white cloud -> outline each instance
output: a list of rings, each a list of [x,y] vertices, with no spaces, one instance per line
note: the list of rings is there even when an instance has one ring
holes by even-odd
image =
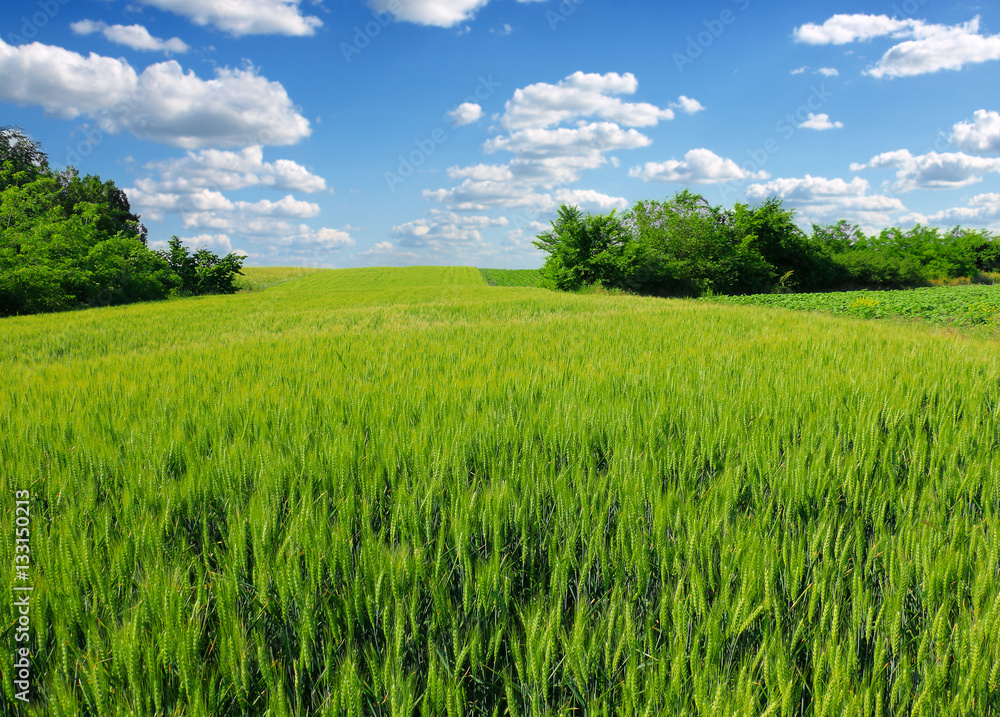
[[[953,26],[929,23],[915,19],[897,19],[882,15],[850,14],[836,14],[821,25],[809,23],[794,30],[795,41],[811,44],[843,44],[886,36],[903,41],[890,48],[873,67],[864,72],[876,78],[910,76],[936,72],[944,69],[958,70],[967,65],[1000,59],[1000,35],[991,36],[979,34],[979,16],[966,23]]]
[[[236,190],[251,187],[264,187],[310,193],[326,190],[326,183],[324,179],[312,173],[306,168],[290,160],[280,159],[272,163],[264,162],[262,147],[246,147],[238,152],[211,149],[188,153],[186,157],[149,163],[144,168],[158,172],[158,179],[138,179],[135,186],[148,193],[173,192],[186,193],[201,188],[210,188],[220,190]]]
[[[490,0],[369,0],[369,6],[380,13],[392,13],[396,21],[404,21],[426,26],[449,28],[472,19],[477,11],[486,5]],[[510,34],[512,27],[505,24],[497,34]],[[516,0],[520,3],[537,2],[542,0]]]
[[[468,102],[464,102],[455,109],[447,114],[455,126],[464,126],[478,121],[483,115],[483,109],[479,104]]]
[[[104,57],[91,53],[86,57],[62,48],[35,43],[14,47],[0,40],[0,100],[42,107],[48,114],[67,119],[83,114],[95,116],[122,102],[138,84],[138,74],[125,60]]]
[[[839,76],[839,71],[835,68],[823,67],[816,70],[814,74],[820,74],[826,77]]]
[[[672,159],[661,163],[649,162],[640,167],[634,167],[629,171],[629,175],[648,182],[652,181],[685,184],[705,184],[744,179],[762,179],[768,176],[766,172],[750,173],[742,169],[732,159],[724,158],[705,148],[691,149],[686,153],[683,160]]]
[[[960,70],[966,65],[1000,59],[1000,35],[986,36],[978,34],[979,22],[978,17],[965,24],[956,26],[921,25],[914,29],[916,39],[903,42],[889,49],[874,67],[865,72],[874,77],[893,77],[917,75],[936,72],[943,69]]]
[[[575,205],[585,209],[593,209],[601,212],[605,212],[615,209],[623,210],[627,208],[629,203],[625,197],[615,197],[592,190],[586,189],[560,189],[555,194],[556,201],[561,204]]]
[[[908,30],[914,21],[894,19],[884,15],[848,14],[835,14],[821,25],[808,23],[795,29],[793,35],[796,42],[819,45],[824,44],[844,44],[859,41],[865,41],[882,36],[896,34]]]
[[[555,204],[551,194],[538,194],[533,185],[525,182],[492,181],[467,179],[459,185],[450,189],[424,190],[423,197],[428,200],[443,203],[452,210],[465,212],[472,211],[485,211],[491,208],[500,208],[531,207],[541,211],[553,208]]]
[[[484,143],[484,151],[491,154],[500,151],[507,151],[523,158],[532,158],[599,155],[606,150],[631,149],[647,146],[652,143],[649,138],[633,129],[625,130],[611,122],[588,124],[574,128],[539,129],[535,128],[516,131],[507,136],[494,138]]]
[[[510,181],[513,177],[513,173],[509,165],[492,165],[480,164],[467,167],[461,167],[455,166],[448,169],[447,172],[449,177],[455,179],[470,179],[476,181],[490,181],[497,182]]]
[[[152,36],[145,27],[137,24],[128,26],[120,25],[108,25],[103,22],[84,19],[70,24],[71,28],[75,34],[84,35],[100,32],[109,41],[130,47],[137,50],[160,51],[171,53],[186,53],[189,49],[188,45],[176,37],[166,40]]]
[[[100,120],[100,130],[113,133],[125,129],[138,137],[185,148],[294,144],[310,134],[309,122],[294,108],[283,86],[258,75],[254,67],[217,69],[215,79],[203,80],[172,60],[150,65],[139,75],[126,61],[92,54],[86,57],[62,48],[35,43],[14,47],[0,41],[0,100],[42,107],[47,113],[67,120],[82,115]]]
[[[807,120],[798,125],[799,128],[818,130],[838,129],[844,126],[842,122],[831,122],[828,114],[823,113],[819,114],[815,114],[810,112]]]
[[[489,0],[370,0],[369,5],[379,13],[391,12],[397,20],[428,26],[452,27],[473,18],[476,12],[487,4]]]
[[[312,35],[323,23],[316,16],[304,16],[299,9],[300,0],[138,0],[138,2],[187,17],[196,24],[202,26],[210,25],[238,37],[248,35],[271,34],[294,36]]]
[[[618,159],[610,153],[648,146],[652,140],[633,127],[652,125],[674,116],[674,110],[641,103],[627,104],[616,95],[635,93],[638,85],[634,76],[611,73],[605,75],[576,72],[557,84],[538,83],[515,91],[500,122],[507,131],[483,142],[484,154],[509,153],[514,157],[508,162],[449,167],[448,178],[460,182],[455,186],[423,191],[424,199],[445,205],[434,224],[425,219],[396,227],[411,246],[429,246],[427,236],[442,234],[440,217],[446,212],[482,213],[501,209],[518,224],[508,234],[508,242],[501,245],[481,244],[478,261],[497,255],[488,252],[497,251],[512,261],[534,260],[538,253],[524,241],[522,228],[566,203],[601,212],[628,207],[628,200],[584,187],[569,187],[586,171],[608,165],[619,166]],[[672,107],[689,114],[704,109],[698,101],[682,95]],[[452,233],[462,234],[456,229],[480,230],[451,222]]]
[[[955,145],[964,150],[978,154],[996,153],[1000,154],[1000,112],[981,110],[974,111],[974,122],[960,122],[954,125],[950,140]]]
[[[306,218],[318,216],[320,209],[318,204],[297,200],[290,194],[277,201],[261,200],[255,202],[239,201],[234,202],[218,191],[201,188],[186,193],[145,191],[138,186],[125,189],[131,205],[149,219],[161,220],[165,213],[182,214],[184,227],[202,227],[238,233],[246,222],[263,217],[285,217]]]
[[[576,72],[556,84],[538,83],[516,90],[511,100],[506,103],[502,124],[510,130],[548,127],[579,118],[599,118],[630,127],[654,126],[663,120],[673,119],[674,111],[668,108],[660,108],[648,103],[625,103],[617,95],[631,95],[637,91],[638,83],[633,74],[608,73],[604,75]],[[682,96],[681,106],[692,108],[698,102]]]
[[[468,215],[432,210],[429,218],[417,220],[393,227],[392,236],[400,240],[400,245],[412,247],[440,247],[445,244],[464,244],[483,241],[480,230],[488,227],[499,226],[507,226],[508,220],[504,218],[493,219],[486,216]]]
[[[283,86],[258,75],[254,68],[233,69],[225,68],[217,70],[215,79],[203,80],[191,72],[185,73],[178,63],[170,61],[150,66],[142,74],[146,90],[143,101],[135,103],[135,109],[125,117],[123,124],[136,136],[190,149],[212,146],[217,147],[294,144],[310,134],[309,122],[295,109]]]
[[[806,66],[801,66],[801,67],[794,69],[790,71],[790,74],[795,75],[802,74],[809,68]]]
[[[355,241],[347,230],[326,227],[314,228],[304,224],[294,224],[284,220],[271,218],[260,218],[250,222],[236,233],[227,231],[205,232],[185,241],[194,248],[200,243],[213,243],[217,246],[240,246],[248,256],[256,260],[270,260],[279,259],[284,263],[320,266],[329,265],[336,254],[343,249],[355,245]]]
[[[851,171],[858,171],[882,168],[897,168],[896,181],[893,185],[894,191],[910,191],[916,189],[949,189],[961,187],[981,181],[984,175],[991,172],[1000,172],[1000,158],[975,157],[961,152],[951,153],[930,152],[926,154],[914,156],[906,149],[883,153],[873,158],[866,164],[854,163],[850,165]]]
[[[705,107],[701,103],[694,99],[681,95],[676,103],[671,103],[670,106],[687,114],[693,114],[700,111],[704,111]]]
[[[973,197],[965,207],[958,207],[940,211],[924,219],[923,224],[930,222],[940,224],[966,224],[986,226],[1000,222],[1000,193],[985,193]]]
[[[747,190],[748,198],[759,201],[775,195],[800,212],[800,218],[817,223],[825,221],[844,219],[873,226],[884,226],[891,223],[891,214],[907,209],[897,197],[868,194],[869,182],[857,177],[848,182],[838,178],[830,179],[808,175],[800,178],[778,178],[762,184],[751,184]]]

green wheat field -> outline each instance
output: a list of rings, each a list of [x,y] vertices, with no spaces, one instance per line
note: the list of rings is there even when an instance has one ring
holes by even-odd
[[[40,716],[579,715],[858,716],[881,715],[1000,715],[1000,353],[997,342],[921,325],[701,301],[555,293],[534,287],[491,287],[477,268],[319,270],[296,278],[248,271],[247,293],[0,320],[0,481],[3,487],[0,571],[5,587],[15,584],[14,491],[30,491],[31,704],[19,703],[11,683],[17,616],[9,586],[0,591],[4,714]]]

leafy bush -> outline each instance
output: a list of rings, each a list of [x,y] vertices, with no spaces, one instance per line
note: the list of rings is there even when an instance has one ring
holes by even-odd
[[[540,235],[534,244],[549,255],[541,272],[555,288],[574,290],[593,284],[662,296],[733,295],[796,291],[820,291],[849,288],[893,289],[926,285],[929,279],[976,277],[985,272],[1000,270],[1000,243],[987,232],[956,228],[946,231],[919,225],[909,230],[889,228],[872,237],[844,220],[828,226],[813,225],[809,236],[795,225],[793,210],[783,208],[781,199],[773,197],[756,206],[739,203],[729,210],[711,206],[704,198],[685,189],[666,201],[639,200],[627,213],[584,216],[578,208],[562,206],[551,231]]]
[[[557,219],[552,221],[552,230],[538,236],[534,244],[550,255],[542,271],[543,277],[556,288],[564,290],[576,290],[592,284],[621,288],[632,271],[634,260],[634,245],[621,218],[613,211],[607,215],[584,215],[580,208],[564,205],[559,210]]]
[[[243,257],[231,252],[222,258],[203,248],[191,253],[175,235],[168,243],[168,248],[160,253],[172,273],[179,278],[178,295],[230,294],[235,293],[240,289],[235,277],[241,273]]]

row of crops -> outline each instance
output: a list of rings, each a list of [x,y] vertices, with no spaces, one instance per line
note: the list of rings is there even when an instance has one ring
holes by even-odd
[[[0,477],[3,524],[14,525],[13,490],[31,491],[33,704],[22,708],[5,678],[2,694],[12,714],[35,715],[784,715],[999,715],[1000,711],[1000,360],[995,343],[951,337],[929,329],[706,302],[491,289],[477,269],[421,268],[324,271],[254,293],[4,320],[0,363]],[[13,540],[0,540],[1,582],[13,584]],[[16,610],[7,589],[0,591],[0,623],[14,629]],[[0,650],[1,672],[11,675],[12,650]]]
[[[966,326],[1000,327],[1000,285],[966,285],[962,286],[922,288],[896,291],[859,291],[805,294],[779,294],[733,297],[717,297],[712,300],[742,305],[765,306],[843,314],[865,318],[918,318],[933,322]]]
[[[501,269],[479,269],[490,286],[513,287],[540,287],[544,283],[540,270],[534,269],[521,270]]]

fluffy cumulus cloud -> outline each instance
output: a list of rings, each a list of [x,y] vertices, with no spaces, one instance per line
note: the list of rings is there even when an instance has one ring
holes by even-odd
[[[138,75],[125,60],[101,56],[91,53],[86,56],[58,47],[35,43],[14,47],[0,40],[0,100],[41,107],[49,114],[68,120],[82,114],[97,116],[124,102],[139,84]]]
[[[392,257],[404,250],[416,250],[429,259],[450,240],[466,252],[474,250],[476,261],[499,260],[509,264],[536,262],[540,254],[531,244],[536,225],[542,226],[561,204],[573,204],[589,211],[603,212],[627,208],[628,200],[576,185],[585,172],[608,166],[620,166],[615,153],[649,146],[652,140],[638,129],[676,118],[678,113],[693,114],[705,109],[696,99],[682,95],[668,107],[621,99],[638,91],[638,82],[632,74],[590,74],[576,72],[556,83],[537,83],[515,90],[498,119],[499,133],[487,138],[482,147],[484,155],[499,160],[449,168],[446,173],[453,186],[423,191],[424,199],[444,206],[426,218],[400,225],[394,230]],[[480,240],[483,234],[498,227],[497,219],[511,222],[505,239],[496,244]],[[490,219],[491,211],[505,216]]]
[[[380,13],[392,13],[396,20],[422,25],[449,28],[472,19],[477,11],[486,5],[490,0],[369,0],[369,6]],[[516,0],[522,3],[540,1],[538,0]],[[508,24],[504,28],[511,28]],[[509,30],[503,34],[509,34]]]
[[[301,14],[300,0],[137,0],[142,4],[181,15],[202,26],[211,26],[236,36],[271,34],[294,36],[312,35],[323,24],[318,17]]]
[[[558,204],[574,205],[592,211],[606,212],[614,209],[623,210],[628,207],[628,201],[623,197],[614,197],[591,189],[560,189],[555,192],[555,199]]]
[[[465,102],[447,114],[452,121],[453,125],[460,126],[471,124],[479,120],[483,115],[483,108],[478,104],[470,102]]]
[[[694,99],[681,95],[677,102],[671,103],[671,107],[679,110],[687,114],[693,114],[700,111],[704,111],[705,107],[700,102]]]
[[[807,119],[798,125],[799,128],[818,130],[826,130],[843,128],[843,123],[838,121],[831,122],[828,114],[823,113],[819,114],[815,114],[810,112]]]
[[[428,218],[413,221],[393,227],[392,236],[399,240],[400,245],[410,247],[425,247],[440,248],[444,245],[477,243],[482,241],[481,229],[494,226],[505,227],[509,222],[505,217],[495,218],[484,216],[462,214],[432,210]]]
[[[554,129],[532,128],[515,131],[506,136],[495,137],[484,144],[484,151],[488,153],[507,151],[521,158],[569,157],[593,156],[596,162],[602,153],[610,150],[633,149],[651,144],[651,139],[633,129],[626,130],[611,122],[585,124],[574,128],[559,127]]]
[[[81,115],[97,119],[101,130],[114,133],[125,129],[138,137],[184,148],[221,147],[294,144],[310,134],[309,122],[295,109],[282,84],[261,77],[253,67],[217,69],[215,78],[204,80],[172,60],[149,65],[140,75],[125,61],[92,54],[86,57],[58,47],[35,43],[15,47],[0,41],[0,100],[42,107],[49,114],[69,120]]]
[[[635,76],[630,73],[591,74],[576,72],[556,84],[538,83],[516,90],[511,100],[507,101],[502,122],[507,129],[545,128],[577,118],[599,118],[630,127],[649,127],[674,118],[673,110],[646,103],[630,103],[622,101],[618,96],[635,94],[639,86]],[[697,101],[682,96],[678,104],[695,109],[702,107]]]
[[[869,194],[869,183],[861,178],[855,177],[849,182],[839,178],[830,179],[808,175],[798,178],[778,178],[765,183],[757,183],[749,186],[746,193],[751,200],[760,201],[776,195],[799,211],[799,219],[820,223],[845,219],[874,227],[891,224],[891,215],[906,209],[899,198],[876,194]]]
[[[159,221],[168,213],[181,215],[186,228],[207,228],[237,233],[255,219],[265,217],[306,218],[318,216],[320,209],[317,204],[296,199],[290,194],[275,202],[267,199],[252,202],[231,200],[219,191],[201,188],[185,193],[146,191],[137,186],[125,189],[131,205],[149,219]]]
[[[807,23],[794,30],[793,37],[798,42],[817,45],[832,44],[845,44],[860,41],[865,41],[888,35],[900,38],[912,26],[913,20],[900,20],[883,15],[849,14],[836,14],[821,24]]]
[[[859,171],[884,168],[896,168],[896,181],[892,184],[895,191],[909,191],[917,189],[951,189],[961,187],[981,181],[986,173],[1000,172],[1000,158],[973,156],[962,152],[946,153],[932,152],[922,155],[913,155],[907,148],[880,154],[865,163],[854,163],[850,165],[851,171]]]
[[[577,72],[556,83],[538,83],[516,90],[506,105],[499,123],[506,131],[485,141],[482,149],[488,155],[509,153],[513,157],[506,162],[449,168],[448,177],[461,181],[457,186],[424,192],[424,198],[445,204],[450,210],[483,212],[491,208],[531,208],[539,212],[552,211],[562,202],[575,203],[598,210],[625,206],[624,199],[588,190],[572,189],[565,186],[579,181],[583,172],[618,162],[611,153],[648,146],[652,140],[635,128],[650,126],[675,117],[674,109],[691,115],[705,108],[697,100],[683,95],[669,109],[650,104],[624,102],[620,95],[634,95],[638,89],[637,79],[631,74],[589,74]]]
[[[260,219],[253,222],[251,226],[241,229],[238,236],[223,231],[217,232],[209,231],[179,238],[192,249],[205,247],[217,253],[227,253],[231,251],[247,257],[251,263],[269,263],[280,261],[282,265],[297,265],[323,267],[334,266],[343,250],[357,244],[347,229],[339,229],[327,227],[313,228],[304,224],[275,219]],[[166,249],[166,241],[153,241],[149,243],[152,249]]]
[[[925,224],[929,223],[943,225],[970,224],[968,225],[997,227],[1000,222],[1000,193],[984,193],[973,197],[964,207],[956,207],[941,211],[924,218],[919,223]]]
[[[682,184],[707,184],[747,179],[763,179],[768,176],[766,172],[751,173],[739,167],[732,159],[724,158],[705,148],[688,150],[683,160],[672,159],[661,163],[650,162],[640,167],[634,167],[629,171],[630,176],[643,179],[648,182],[652,181]]]
[[[797,41],[810,44],[843,44],[885,37],[901,41],[891,47],[866,73],[874,77],[899,77],[931,73],[946,69],[959,70],[967,65],[1000,59],[1000,35],[981,34],[978,16],[966,23],[955,25],[935,24],[916,19],[897,19],[882,15],[854,14],[836,14],[821,24],[809,23],[795,29],[794,36]]]
[[[310,134],[309,122],[297,112],[282,84],[262,78],[253,67],[217,69],[215,79],[203,80],[190,71],[185,73],[178,63],[171,61],[150,66],[142,73],[140,86],[144,91],[136,94],[133,111],[125,112],[120,124],[137,136],[189,149],[209,146],[220,147],[294,144]]]
[[[960,122],[954,125],[950,139],[954,145],[968,152],[979,154],[1000,154],[1000,112],[981,109],[976,111],[972,122]]]
[[[187,193],[205,188],[219,190],[236,190],[251,187],[262,187],[310,193],[326,190],[326,183],[323,178],[312,173],[305,167],[291,160],[279,159],[274,162],[264,162],[262,149],[259,145],[236,151],[215,150],[211,149],[188,153],[186,157],[150,163],[145,166],[145,170],[157,172],[157,178],[146,178],[136,181],[136,187],[148,193]]]
[[[102,22],[85,19],[71,24],[73,32],[80,35],[86,35],[94,33],[101,33],[108,41],[130,47],[137,50],[154,51],[161,51],[171,53],[186,53],[190,47],[177,37],[166,40],[152,36],[144,26],[136,24],[127,26],[119,25],[108,25]]]

